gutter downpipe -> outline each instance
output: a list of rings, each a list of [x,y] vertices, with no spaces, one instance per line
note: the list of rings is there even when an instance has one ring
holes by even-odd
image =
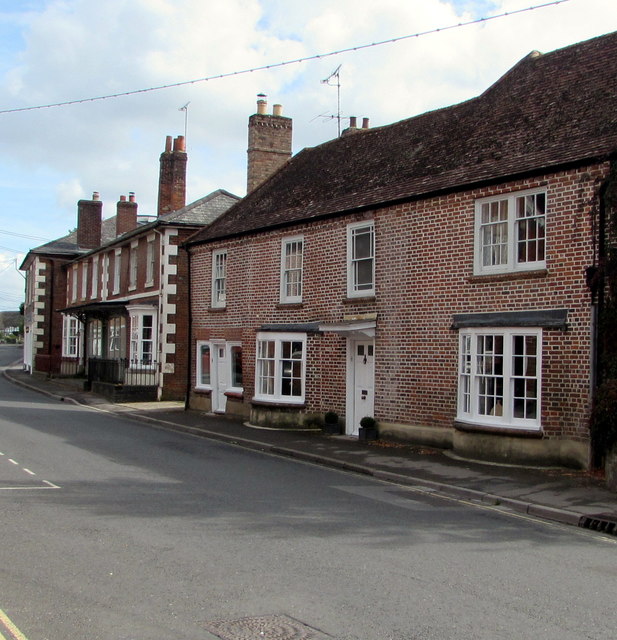
[[[187,305],[188,309],[187,326],[187,357],[186,380],[185,407],[185,411],[190,408],[190,393],[191,387],[192,361],[192,346],[193,342],[192,337],[192,287],[191,264],[191,252],[189,246],[181,246],[187,253],[187,285],[188,290],[187,295]]]

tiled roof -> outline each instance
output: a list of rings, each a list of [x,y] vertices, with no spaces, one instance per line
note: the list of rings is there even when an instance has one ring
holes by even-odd
[[[206,225],[212,222],[227,210],[241,198],[222,189],[219,189],[197,200],[181,209],[160,216],[160,219],[166,223],[190,224],[191,225]]]
[[[606,156],[617,150],[617,36],[616,32],[546,54],[530,53],[483,94],[471,100],[382,127],[360,131],[300,152],[269,179],[210,226],[194,235],[191,243],[251,232],[274,226],[287,225],[343,212],[426,195]]]

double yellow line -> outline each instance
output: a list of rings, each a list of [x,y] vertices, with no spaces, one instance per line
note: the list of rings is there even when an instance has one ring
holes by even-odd
[[[0,640],[28,640],[24,634],[17,628],[4,611],[0,609]],[[2,632],[3,628],[9,635],[8,639]]]

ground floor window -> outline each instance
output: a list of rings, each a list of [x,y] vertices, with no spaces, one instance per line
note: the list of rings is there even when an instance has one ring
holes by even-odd
[[[483,328],[462,330],[460,336],[458,406],[458,419],[465,421],[501,427],[540,429],[541,350],[542,338],[542,329],[493,329]]]
[[[255,394],[256,399],[284,402],[304,402],[306,347],[306,334],[288,334],[260,333],[257,337],[257,352]]]
[[[65,315],[63,318],[63,332],[62,353],[63,357],[72,357],[76,358],[81,356],[81,324],[76,317]]]
[[[152,307],[145,306],[143,308],[133,307],[129,309],[130,317],[130,354],[131,366],[146,367],[154,366],[155,362],[156,329],[155,324],[156,316]]]
[[[87,355],[90,357],[102,357],[102,347],[103,325],[102,320],[91,320],[88,324],[88,348]]]
[[[209,390],[215,385],[223,391],[238,392],[243,392],[243,379],[242,346],[238,343],[219,341],[210,342],[206,341],[197,341],[196,346],[196,377],[195,388]]]
[[[107,327],[107,357],[111,359],[119,359],[125,357],[126,325],[126,321],[124,316],[114,316],[109,319]]]
[[[211,388],[211,351],[210,344],[206,342],[197,342],[196,382],[196,388],[209,389]]]

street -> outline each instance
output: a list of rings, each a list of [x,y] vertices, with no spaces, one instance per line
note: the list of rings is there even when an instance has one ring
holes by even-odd
[[[399,486],[149,426],[100,411],[63,402],[16,386],[0,376],[0,640],[197,640],[261,638],[283,640],[300,638],[354,640],[544,639],[574,640],[614,637],[616,627],[617,541],[596,533],[439,497],[419,489]],[[17,347],[0,347],[0,364],[5,366],[20,357]]]

